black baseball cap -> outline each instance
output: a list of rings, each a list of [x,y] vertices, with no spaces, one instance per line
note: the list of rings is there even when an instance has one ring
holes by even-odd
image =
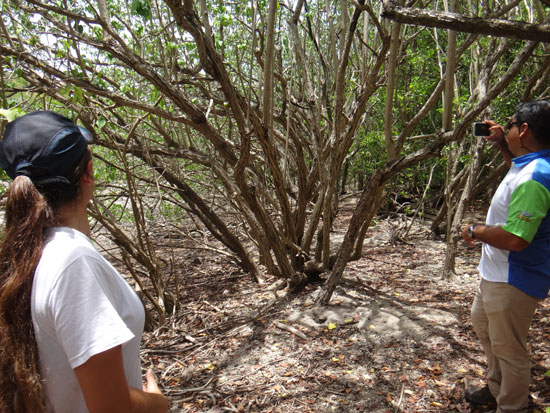
[[[66,117],[51,111],[37,111],[19,117],[6,125],[2,141],[0,141],[0,168],[4,169],[10,178],[14,179],[20,175],[28,176],[35,184],[70,183],[66,176],[86,152],[88,144],[93,142],[92,134],[87,130],[78,126],[72,121]]]

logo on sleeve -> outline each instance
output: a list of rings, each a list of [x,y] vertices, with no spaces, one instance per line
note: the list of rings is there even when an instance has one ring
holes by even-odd
[[[525,211],[523,211],[517,215],[517,218],[524,221],[529,223],[531,222],[532,214]]]

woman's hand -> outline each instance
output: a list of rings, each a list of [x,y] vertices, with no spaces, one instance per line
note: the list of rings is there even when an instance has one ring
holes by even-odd
[[[157,384],[155,375],[152,369],[148,369],[146,373],[146,383],[143,384],[143,391],[149,393],[153,393],[162,394]]]

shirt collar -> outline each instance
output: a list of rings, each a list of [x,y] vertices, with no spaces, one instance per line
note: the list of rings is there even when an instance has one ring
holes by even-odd
[[[514,166],[518,167],[523,166],[528,163],[536,159],[541,158],[550,158],[550,149],[540,150],[542,151],[532,152],[512,159]]]

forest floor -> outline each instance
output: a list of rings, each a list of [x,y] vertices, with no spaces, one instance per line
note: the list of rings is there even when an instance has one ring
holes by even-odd
[[[182,249],[178,266],[181,273],[181,287],[179,291],[182,307],[163,327],[145,334],[142,346],[142,364],[155,370],[164,393],[170,398],[173,412],[491,412],[494,406],[475,407],[463,399],[465,385],[483,385],[485,361],[470,322],[470,308],[479,279],[476,268],[481,248],[468,249],[461,241],[456,264],[457,275],[450,280],[441,280],[446,245],[443,241],[430,239],[427,227],[416,224],[404,241],[391,242],[391,224],[382,218],[369,232],[363,258],[348,265],[341,283],[327,307],[316,307],[313,302],[321,286],[309,285],[301,293],[289,296],[287,291],[274,288],[278,280],[270,278],[260,286],[222,257]],[[530,334],[530,346],[532,358],[531,408],[533,412],[550,412],[550,356],[547,351],[550,332],[549,303],[544,301],[537,312]],[[335,235],[343,235],[346,225],[335,225]]]

